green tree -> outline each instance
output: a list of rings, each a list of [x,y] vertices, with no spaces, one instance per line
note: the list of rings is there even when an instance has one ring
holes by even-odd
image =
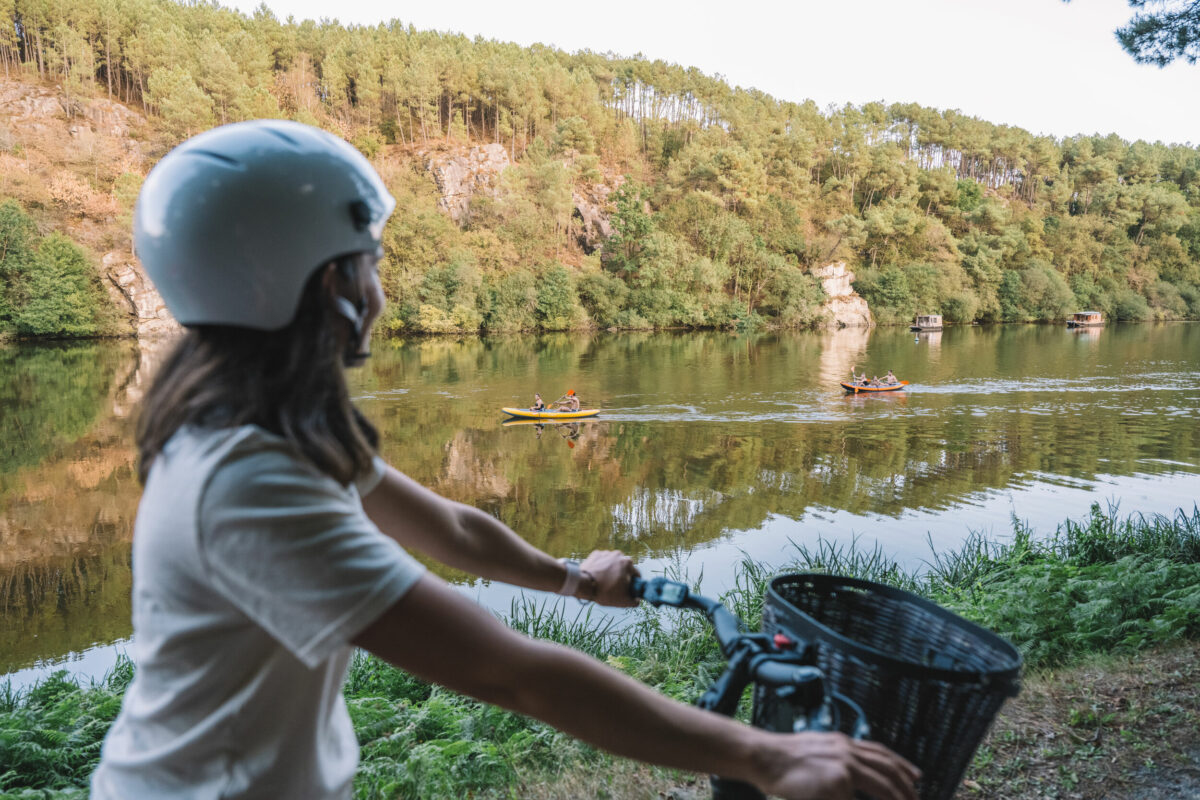
[[[147,100],[159,109],[170,130],[178,136],[184,137],[211,127],[213,123],[213,101],[196,83],[192,76],[184,68],[173,66],[155,69],[150,75],[147,85]]]
[[[56,336],[77,337],[94,335],[98,331],[97,314],[102,292],[97,274],[83,250],[59,233],[52,233],[40,243],[28,274],[28,301],[16,312],[15,327],[19,334],[30,336]]]
[[[556,264],[542,271],[539,277],[535,309],[540,328],[547,330],[561,330],[570,329],[579,319],[579,310],[578,297],[572,281],[571,275],[565,267]]]
[[[1162,67],[1180,58],[1193,65],[1200,56],[1200,0],[1129,0],[1129,5],[1138,11],[1125,26],[1117,29],[1116,35],[1123,48],[1139,63],[1156,65]]]
[[[577,283],[577,291],[582,305],[594,323],[602,327],[609,327],[619,324],[621,312],[625,309],[629,291],[628,286],[618,278],[610,273],[596,269],[582,272]]]
[[[32,220],[15,200],[7,199],[0,203],[0,329],[14,329],[19,310],[29,300],[29,280],[36,254],[37,230]]]
[[[654,220],[645,208],[647,194],[644,188],[628,180],[612,195],[615,211],[611,219],[613,234],[605,241],[602,253],[602,261],[606,267],[621,276],[628,277],[638,271],[645,240],[655,228]]]

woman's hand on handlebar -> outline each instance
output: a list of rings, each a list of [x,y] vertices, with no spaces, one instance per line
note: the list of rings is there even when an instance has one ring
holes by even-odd
[[[852,800],[855,791],[862,791],[879,800],[918,800],[914,783],[920,776],[920,770],[882,745],[871,741],[855,740],[838,733],[801,733],[778,735],[775,746],[762,756],[768,760],[761,766],[768,777],[759,787],[769,794],[797,800]]]
[[[594,577],[596,584],[595,597],[587,597],[602,605],[612,606],[631,607],[637,605],[638,600],[631,596],[629,586],[631,578],[640,574],[629,556],[615,550],[598,550],[592,552],[580,565],[580,569]]]

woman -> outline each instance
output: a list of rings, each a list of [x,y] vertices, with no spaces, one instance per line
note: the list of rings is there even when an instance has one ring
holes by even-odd
[[[546,409],[546,406],[542,398],[539,393],[535,393],[535,399],[533,404],[530,410],[535,411],[542,411]]]
[[[485,578],[628,606],[627,583],[636,571],[627,557],[611,551],[593,553],[581,564],[557,562],[481,511],[442,498],[391,468],[376,455],[377,433],[349,402],[342,368],[367,358],[370,331],[384,304],[377,268],[382,228],[395,203],[366,159],[336,136],[296,123],[261,120],[214,128],[167,154],[146,179],[135,214],[136,251],[171,311],[188,330],[147,393],[138,433],[143,494],[134,531],[134,657],[137,669],[92,780],[92,798],[349,798],[359,748],[340,691],[353,646],[360,646],[415,675],[541,720],[620,755],[747,780],[784,797],[850,797],[854,788],[885,798],[913,798],[914,769],[884,748],[834,735],[772,735],[672,701],[573,649],[524,638],[426,572],[404,547]]]

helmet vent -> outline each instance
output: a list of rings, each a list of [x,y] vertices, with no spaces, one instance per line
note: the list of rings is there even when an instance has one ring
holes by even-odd
[[[221,153],[208,150],[193,150],[189,155],[205,157],[218,162],[224,166],[236,169],[243,169],[244,165],[238,160],[230,157]]]
[[[370,226],[371,220],[370,208],[364,200],[355,200],[350,203],[350,214],[356,229],[360,231],[366,230]]]
[[[299,148],[300,144],[295,138],[284,132],[273,127],[264,126],[263,130],[267,133],[276,137],[294,148]]]

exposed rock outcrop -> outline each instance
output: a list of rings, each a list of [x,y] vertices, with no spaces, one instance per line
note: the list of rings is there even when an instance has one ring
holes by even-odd
[[[181,326],[174,320],[158,292],[146,277],[141,266],[122,254],[114,251],[106,254],[102,260],[102,270],[119,304],[130,312],[138,338],[174,335],[182,331]]]
[[[144,116],[115,101],[104,99],[93,99],[82,105],[81,113],[94,131],[114,137],[128,137],[133,131],[146,123]],[[133,149],[137,149],[137,142],[128,142]]]
[[[439,192],[438,207],[460,225],[467,221],[471,199],[480,194],[495,197],[499,190],[499,177],[512,163],[504,146],[499,143],[466,148],[446,149],[419,153]],[[609,195],[623,183],[623,177],[619,176],[606,182],[588,183],[572,188],[572,209],[571,234],[586,253],[594,252],[612,232],[608,209]],[[570,168],[572,161],[568,160],[563,163]]]
[[[610,185],[602,183],[588,185],[574,190],[572,194],[574,209],[572,216],[572,233],[585,253],[592,253],[613,233],[608,207],[608,198],[623,182],[623,177],[617,177]]]
[[[140,155],[140,144],[130,135],[146,124],[146,117],[116,101],[105,99],[77,99],[66,96],[60,91],[0,77],[0,118],[10,119],[25,133],[43,132],[52,135],[59,134],[65,124],[68,135],[73,138],[89,134],[98,134],[116,139],[124,150]]]
[[[820,279],[827,297],[824,308],[827,327],[839,328],[844,327],[873,327],[875,323],[867,302],[853,290],[852,283],[855,276],[847,267],[845,263],[838,261],[813,270],[813,275]]]
[[[65,119],[67,115],[60,93],[38,86],[12,80],[0,80],[0,115],[11,119],[15,122],[43,121],[55,118]]]
[[[74,96],[60,89],[0,76],[0,151],[0,173],[4,179],[4,194],[15,199],[27,209],[42,208],[38,224],[65,232],[73,241],[96,253],[119,246],[121,235],[116,234],[121,202],[112,186],[121,172],[140,177],[148,164],[143,145],[148,125],[145,116],[111,99]],[[136,261],[116,248],[102,258],[97,270],[114,303],[129,314],[130,332],[153,335],[178,329]]]
[[[451,153],[443,152],[425,153],[426,167],[433,177],[441,196],[438,201],[438,207],[448,213],[455,222],[461,224],[465,221],[472,196],[484,192],[494,195],[498,187],[498,179],[501,172],[512,164],[504,145],[494,143],[470,148],[467,152]]]

